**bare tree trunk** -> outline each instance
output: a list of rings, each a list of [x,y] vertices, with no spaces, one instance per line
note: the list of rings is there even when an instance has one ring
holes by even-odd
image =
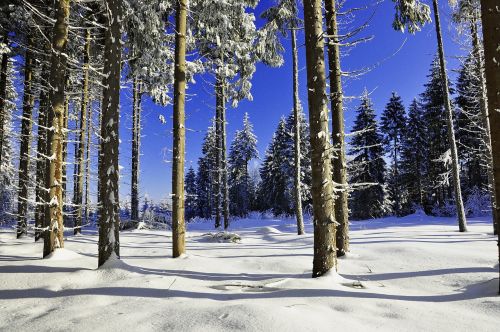
[[[216,170],[215,193],[215,228],[219,228],[221,225],[222,181],[222,176],[221,165],[222,161],[221,154],[222,148],[221,144],[222,140],[221,138],[222,116],[222,110],[224,106],[222,86],[222,79],[219,73],[216,76],[216,84],[215,88],[216,96],[216,105],[215,132],[216,158],[215,162],[216,166]]]
[[[227,155],[226,115],[225,98],[226,100],[225,91],[225,87],[226,83],[224,78],[222,79],[221,92],[222,97],[221,100],[221,118],[220,122],[221,136],[220,134],[221,142],[221,156],[222,178],[223,202],[223,211],[224,229],[227,230],[229,226],[229,193],[228,182],[227,159],[226,153]]]
[[[497,0],[481,0],[481,13],[483,29],[483,40],[485,56],[485,71],[488,101],[490,130],[492,149],[493,164],[494,186],[496,201],[494,205],[497,229],[500,229],[500,148],[500,85],[500,33],[500,13]],[[497,243],[500,262],[500,232],[497,232],[498,238]],[[500,293],[500,276],[499,278],[499,295]]]
[[[49,177],[49,212],[46,217],[48,222],[48,228],[45,232],[44,237],[44,243],[43,258],[52,253],[55,249],[64,247],[63,204],[62,186],[63,176],[63,154],[65,99],[65,86],[66,58],[64,54],[66,47],[68,35],[68,25],[70,4],[70,0],[58,0],[56,3],[56,21],[53,28],[52,49],[50,78],[49,82],[50,86],[49,95],[49,127],[51,127],[51,138],[49,141],[50,170]]]
[[[18,216],[17,239],[27,234],[27,217],[28,197],[29,175],[30,151],[32,123],[32,112],[34,103],[34,99],[32,85],[33,63],[33,56],[31,50],[33,46],[33,36],[30,32],[27,39],[27,44],[25,56],[24,77],[23,110],[21,129],[19,173],[18,175],[19,181],[18,204]]]
[[[93,112],[92,103],[90,103],[87,112],[87,120],[88,118],[87,124],[86,135],[87,135],[86,139],[85,168],[85,222],[88,223],[89,221],[89,215],[90,193],[90,187],[89,189],[90,181],[90,152],[91,136],[92,124]]]
[[[298,59],[298,54],[296,32],[295,26],[291,28],[292,36],[293,70],[293,95],[294,129],[294,176],[294,187],[295,209],[297,228],[297,234],[301,235],[305,234],[304,227],[302,206],[301,185],[301,155],[300,144],[302,139],[300,133],[300,116],[301,108],[299,96]]]
[[[75,180],[75,197],[76,215],[74,229],[74,235],[81,234],[83,201],[83,171],[84,165],[85,141],[87,122],[87,114],[89,106],[89,77],[90,57],[91,35],[89,27],[85,31],[85,40],[83,64],[82,102],[81,102],[79,128],[78,145],[75,157],[77,173]]]
[[[138,189],[139,167],[139,155],[140,125],[140,102],[141,96],[139,84],[137,78],[134,77],[133,82],[133,112],[132,143],[132,158],[131,191],[131,217],[132,221],[137,222],[139,221],[139,196]]]
[[[328,127],[328,117],[324,55],[323,27],[322,0],[304,0],[304,13],[306,45],[307,79],[309,111],[311,151],[312,185],[311,189],[313,202],[314,226],[314,246],[313,277],[318,277],[326,273],[331,269],[336,267],[336,225],[334,211],[333,188],[330,151],[331,151],[330,138]]]
[[[176,7],[176,27],[175,50],[174,92],[174,102],[173,133],[174,139],[173,150],[172,193],[173,207],[172,234],[172,240],[173,258],[178,257],[185,252],[185,233],[184,184],[185,141],[185,100],[186,78],[186,41],[187,19],[188,0],[178,0]]]
[[[101,155],[99,169],[101,206],[100,207],[99,221],[98,266],[102,265],[113,256],[120,258],[119,225],[120,221],[119,210],[119,110],[121,58],[122,6],[122,0],[106,0],[106,22],[104,60],[104,74],[102,108],[101,139]]]
[[[471,25],[471,30],[473,49],[473,54],[476,61],[477,73],[481,83],[480,88],[481,96],[480,101],[481,117],[483,122],[484,132],[484,139],[487,150],[486,150],[488,173],[488,184],[491,197],[492,211],[492,222],[495,236],[498,232],[496,222],[497,218],[496,215],[497,211],[493,207],[495,203],[495,197],[493,173],[492,154],[491,148],[490,125],[488,116],[487,93],[486,83],[484,73],[484,62],[483,55],[481,51],[480,39],[479,39],[477,22],[475,18]]]
[[[64,205],[66,201],[67,183],[67,164],[66,166],[68,143],[68,132],[69,108],[70,100],[68,94],[66,93],[64,106],[63,121],[63,135],[62,166],[62,201]],[[69,77],[69,73],[67,73],[65,80],[65,91],[68,91],[70,86]],[[63,209],[63,224],[66,225],[67,217]]]
[[[0,68],[0,170],[2,165],[3,146],[4,136],[4,127],[6,107],[7,85],[7,76],[8,60],[9,56],[8,53],[3,53]],[[3,43],[8,46],[8,31],[5,31],[3,38]]]
[[[446,71],[446,65],[443,46],[437,0],[433,0],[433,4],[438,48],[440,63],[440,70],[443,87],[444,100],[447,116],[448,137],[451,153],[452,173],[453,183],[459,228],[460,232],[467,232],[467,225],[461,190],[458,157],[453,122],[453,112],[449,95],[448,81]]]
[[[335,206],[335,219],[338,223],[336,236],[337,256],[339,257],[344,256],[349,249],[348,193],[347,192],[347,181],[345,151],[344,117],[343,102],[342,77],[340,63],[340,55],[337,20],[337,10],[335,0],[326,0],[325,5],[326,9],[325,11],[327,26],[327,32],[329,36],[328,49],[330,88],[330,95],[332,115],[332,139],[334,151],[333,166],[333,180],[338,188],[336,191]]]

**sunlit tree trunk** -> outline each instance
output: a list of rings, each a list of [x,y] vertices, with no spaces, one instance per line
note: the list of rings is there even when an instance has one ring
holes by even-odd
[[[172,192],[173,209],[172,232],[172,240],[173,258],[178,257],[185,252],[185,234],[184,183],[185,142],[185,101],[186,79],[186,40],[188,0],[178,0],[176,4],[176,27],[175,50],[174,89],[173,140],[174,138],[173,151]]]
[[[338,223],[336,236],[337,256],[344,256],[349,249],[348,195],[347,190],[347,179],[345,154],[343,101],[342,78],[340,63],[340,54],[337,19],[337,10],[335,0],[325,0],[325,11],[327,26],[327,32],[329,36],[328,50],[331,106],[332,114],[332,139],[334,151],[333,162],[333,180],[338,187],[336,194],[335,205],[335,219]]]
[[[113,256],[120,258],[119,225],[119,158],[119,108],[120,86],[121,56],[122,5],[122,0],[106,0],[106,22],[104,60],[104,71],[102,109],[100,164],[98,168],[99,178],[101,182],[99,195],[101,199],[99,218],[98,266],[102,265]]]
[[[304,0],[304,10],[307,74],[308,101],[309,109],[312,181],[312,186],[311,190],[313,203],[314,243],[313,277],[318,277],[326,273],[331,269],[336,267],[336,225],[334,211],[333,188],[331,164],[331,146],[328,125],[328,114],[326,88],[326,81],[323,32],[322,0]]]
[[[302,139],[300,133],[300,116],[301,108],[299,96],[298,59],[297,39],[296,34],[296,28],[293,26],[291,30],[292,34],[293,73],[293,101],[294,123],[294,188],[295,210],[297,229],[297,234],[302,236],[305,232],[304,227],[302,206],[301,185],[301,155],[300,144]]]
[[[434,15],[440,66],[440,70],[443,88],[444,101],[447,117],[448,137],[451,153],[452,175],[455,198],[459,228],[460,232],[464,232],[467,231],[467,225],[461,190],[458,158],[453,121],[453,112],[450,99],[448,81],[446,71],[446,65],[444,53],[444,49],[442,40],[440,22],[437,0],[433,0]]]
[[[50,169],[48,182],[49,194],[48,215],[46,215],[46,224],[47,228],[44,235],[44,243],[43,258],[52,253],[55,249],[64,247],[63,204],[62,186],[63,178],[63,151],[64,129],[65,97],[65,88],[66,58],[64,53],[66,49],[68,34],[68,25],[70,5],[70,0],[58,0],[56,3],[56,20],[53,30],[51,64],[49,84],[50,83],[48,113],[48,123],[51,131],[50,135],[48,152]]]
[[[139,222],[139,190],[138,192],[139,184],[139,169],[140,147],[140,128],[141,98],[140,85],[137,78],[134,77],[133,82],[133,114],[132,118],[133,122],[132,131],[132,163],[131,186],[131,220],[135,222]]]
[[[221,216],[222,194],[222,171],[221,167],[222,159],[221,133],[222,121],[222,114],[224,106],[223,93],[223,88],[221,75],[218,73],[216,76],[216,87],[215,85],[216,98],[215,137],[215,146],[216,154],[215,163],[216,167],[215,172],[215,183],[214,187],[215,195],[215,228],[219,228],[221,225]]]

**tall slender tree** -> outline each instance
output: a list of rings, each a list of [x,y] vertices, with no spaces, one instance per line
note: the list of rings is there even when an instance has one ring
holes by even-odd
[[[121,44],[121,39],[123,16],[123,5],[122,0],[106,0],[105,23],[106,29],[104,39],[105,43],[104,58],[102,107],[100,155],[98,171],[101,184],[98,189],[100,198],[99,217],[98,267],[102,265],[112,257],[120,258],[119,225],[119,166],[118,162],[119,156],[119,118],[121,55],[122,51]]]
[[[172,243],[173,257],[178,257],[185,252],[185,244],[184,197],[184,172],[185,150],[185,106],[186,74],[186,44],[187,22],[188,0],[178,0],[176,7],[176,26],[175,49],[174,93],[173,141],[174,139],[173,150],[172,193],[173,206],[172,225]]]
[[[498,2],[495,0],[481,0],[481,14],[483,29],[483,38],[485,57],[485,66],[486,82],[488,101],[490,129],[493,159],[494,188],[496,196],[496,201],[494,207],[496,211],[495,217],[496,217],[497,230],[500,230],[500,150],[500,120],[500,57],[500,35],[498,32],[500,29],[500,12],[498,9]],[[497,244],[499,252],[499,262],[500,260],[500,231],[498,231],[498,240]],[[500,276],[499,278],[499,295],[500,293]]]
[[[331,149],[328,125],[328,117],[326,87],[326,77],[324,57],[322,0],[304,0],[304,19],[306,42],[307,83],[308,94],[311,152],[312,182],[312,193],[314,222],[314,244],[313,277],[318,277],[326,273],[331,269],[336,267],[336,224],[334,211],[333,188],[330,153]]]
[[[439,59],[441,80],[442,81],[444,101],[446,112],[446,119],[448,130],[447,130],[450,149],[453,185],[455,197],[456,209],[460,233],[467,231],[467,224],[463,202],[460,181],[460,174],[457,149],[455,137],[452,106],[450,99],[450,95],[446,70],[446,65],[444,53],[444,49],[442,39],[439,13],[437,0],[433,0],[433,5],[435,25],[437,40]]]

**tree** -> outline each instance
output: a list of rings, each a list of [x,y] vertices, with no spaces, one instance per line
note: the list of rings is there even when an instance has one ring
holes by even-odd
[[[450,95],[446,70],[446,66],[444,54],[444,50],[441,33],[440,20],[438,8],[438,0],[433,0],[434,17],[437,39],[439,59],[440,73],[443,89],[444,101],[446,112],[447,133],[450,149],[450,153],[452,169],[452,177],[459,228],[460,232],[464,232],[467,231],[467,225],[461,190],[459,165],[458,162],[458,155],[455,138],[453,118],[453,112],[450,99]]]
[[[337,20],[337,4],[335,0],[325,0],[325,11],[327,26],[327,32],[329,36],[328,45],[329,74],[330,80],[330,96],[332,115],[332,141],[334,150],[333,161],[333,180],[336,185],[335,192],[336,196],[335,201],[335,218],[338,223],[336,244],[338,257],[344,256],[349,249],[349,235],[347,179],[345,153],[344,112],[343,105],[342,74],[340,63],[340,41]]]
[[[350,204],[352,216],[355,219],[379,218],[387,214],[385,182],[385,165],[383,147],[383,139],[380,133],[371,101],[366,90],[359,105],[353,128],[353,135],[350,145],[349,155],[354,156],[350,162],[349,181],[354,190],[351,196],[351,200]]]
[[[203,218],[211,219],[215,204],[215,192],[214,187],[216,172],[216,165],[215,160],[217,151],[216,147],[215,128],[215,119],[208,129],[202,145],[202,156],[198,161],[198,167],[196,181],[197,188],[196,193],[196,198],[198,210],[197,215]]]
[[[175,50],[174,92],[173,145],[172,197],[173,204],[172,227],[172,249],[174,258],[178,257],[185,252],[185,245],[184,198],[184,170],[185,148],[185,101],[186,79],[186,43],[188,0],[178,0],[176,7],[176,27]]]
[[[50,191],[49,192],[48,213],[45,217],[44,229],[45,227],[43,258],[52,253],[55,249],[64,247],[64,242],[63,233],[64,229],[63,222],[63,190],[62,186],[63,180],[63,143],[64,137],[65,91],[66,63],[65,51],[68,38],[68,25],[70,6],[70,0],[58,0],[56,3],[56,21],[53,28],[52,43],[52,49],[49,84],[51,88],[49,91],[48,116],[49,132],[48,146],[49,166],[50,170],[48,182]]]
[[[99,212],[99,219],[98,266],[101,266],[113,257],[120,258],[119,227],[119,166],[118,162],[119,144],[119,110],[121,59],[121,38],[123,17],[122,12],[122,0],[106,0],[105,23],[106,29],[104,38],[105,44],[104,56],[102,112],[100,153],[99,164],[99,177],[101,185],[99,187],[99,200],[101,204]]]
[[[404,209],[413,210],[416,208],[423,208],[425,204],[424,199],[424,176],[426,171],[424,167],[424,163],[426,156],[426,151],[425,147],[427,143],[426,126],[423,116],[423,111],[421,105],[415,98],[408,108],[408,119],[404,137],[403,137],[401,149],[401,160],[400,164],[401,174],[401,183],[409,195],[408,200],[409,206]]]
[[[404,106],[401,98],[394,91],[381,117],[381,131],[384,135],[383,143],[384,143],[386,152],[391,156],[392,162],[391,168],[392,172],[390,179],[389,186],[391,201],[394,201],[393,210],[397,216],[401,216],[403,212],[402,205],[403,204],[402,199],[403,193],[401,184],[400,171],[401,146],[406,125],[406,118]]]
[[[483,38],[485,57],[485,69],[488,103],[491,141],[492,147],[494,187],[496,201],[494,206],[498,235],[498,243],[500,243],[500,213],[500,204],[499,200],[500,196],[500,131],[496,129],[500,128],[500,112],[497,111],[500,109],[500,72],[499,68],[500,50],[498,46],[500,43],[500,35],[497,33],[500,28],[500,13],[498,10],[498,3],[494,0],[481,0],[481,15],[483,27]],[[499,278],[499,295],[500,293],[500,276]],[[499,254],[500,261],[500,246],[498,246]]]
[[[308,94],[311,152],[313,213],[314,217],[314,244],[313,277],[318,277],[326,273],[331,269],[336,267],[336,224],[334,212],[333,187],[330,152],[331,148],[329,140],[328,119],[326,88],[326,76],[324,58],[323,23],[322,4],[321,0],[304,0],[304,19],[306,43],[307,84]]]
[[[196,174],[193,168],[191,166],[186,174],[185,183],[186,198],[185,203],[185,220],[188,221],[195,217],[197,214],[197,204],[196,193],[197,189],[196,182]]]
[[[279,66],[284,62],[281,53],[284,49],[279,39],[278,35],[287,36],[287,29],[291,30],[291,39],[293,66],[293,104],[294,124],[293,128],[294,138],[294,172],[293,176],[294,180],[294,201],[298,235],[305,234],[304,229],[301,191],[301,152],[300,148],[301,144],[300,127],[300,115],[302,108],[300,104],[299,93],[298,62],[297,31],[300,22],[298,18],[298,8],[296,0],[280,0],[275,6],[270,8],[263,13],[262,17],[267,19],[265,26],[259,31],[262,36],[259,41],[258,48],[259,52],[264,63],[274,66]]]
[[[231,145],[228,161],[229,161],[229,170],[230,204],[230,210],[233,215],[243,217],[248,214],[250,207],[250,179],[248,169],[248,165],[251,159],[258,158],[257,143],[257,139],[253,131],[253,126],[248,117],[248,113],[245,113],[243,123],[243,129],[236,132],[235,137]]]

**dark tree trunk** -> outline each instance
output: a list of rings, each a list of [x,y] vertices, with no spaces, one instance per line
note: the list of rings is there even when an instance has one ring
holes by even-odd
[[[176,6],[176,27],[175,50],[174,92],[174,106],[173,129],[174,142],[173,146],[172,197],[173,203],[172,240],[173,258],[178,257],[185,252],[185,229],[184,188],[184,173],[185,151],[185,100],[186,78],[186,41],[187,19],[188,0],[178,0]]]
[[[490,131],[492,148],[494,187],[496,201],[494,205],[497,229],[500,229],[500,148],[500,111],[500,83],[500,12],[498,8],[498,0],[481,0],[481,13],[483,29],[483,38],[485,57],[485,71],[489,113]],[[500,232],[497,232],[498,238],[497,243],[500,262]],[[499,295],[500,293],[500,276],[499,278]]]
[[[222,118],[222,114],[224,106],[223,94],[223,87],[221,75],[217,73],[216,78],[216,86],[215,84],[216,99],[215,138],[215,147],[216,153],[215,164],[216,164],[215,177],[215,228],[221,227],[221,215],[222,193],[222,152],[221,154],[222,148],[221,143],[222,141],[221,136]]]
[[[336,236],[337,256],[339,257],[344,256],[349,249],[349,234],[347,181],[345,151],[344,116],[343,103],[342,74],[340,64],[340,55],[337,20],[337,10],[335,0],[326,0],[325,5],[326,9],[325,11],[327,26],[327,32],[329,36],[328,50],[331,106],[332,112],[332,140],[334,149],[333,164],[333,180],[337,186],[335,204],[335,219],[338,223]]]
[[[324,55],[322,0],[304,0],[304,12],[306,48],[307,78],[309,113],[311,153],[312,183],[311,193],[312,192],[314,222],[314,246],[313,277],[318,277],[326,273],[331,269],[336,267],[336,225],[334,211],[333,188],[330,152],[331,152],[330,138],[328,126],[328,114],[326,88],[326,80]]]
[[[132,136],[132,163],[131,186],[131,220],[135,222],[139,222],[139,193],[138,189],[139,175],[140,141],[140,126],[141,98],[140,87],[137,78],[133,78],[133,114],[132,121],[133,119]]]
[[[119,112],[121,57],[122,4],[122,0],[106,0],[107,9],[106,14],[106,23],[104,59],[104,71],[102,109],[101,136],[101,156],[98,170],[100,182],[99,195],[101,200],[99,220],[98,266],[102,265],[113,256],[120,257],[119,227],[120,220],[119,208]]]
[[[20,156],[19,169],[18,216],[17,239],[27,234],[27,219],[28,197],[29,175],[30,153],[32,122],[32,113],[34,102],[34,98],[32,86],[33,66],[33,55],[31,51],[34,42],[32,34],[29,34],[27,40],[27,44],[25,56],[24,77],[23,110],[21,129]]]

